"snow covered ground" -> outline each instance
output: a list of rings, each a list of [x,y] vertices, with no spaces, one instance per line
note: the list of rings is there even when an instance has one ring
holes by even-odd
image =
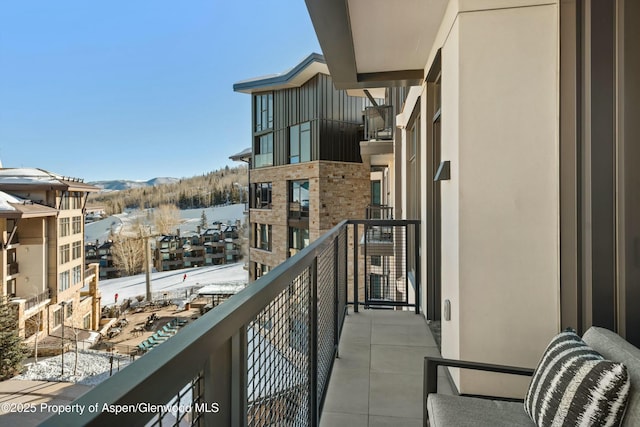
[[[216,266],[192,268],[161,272],[155,272],[151,274],[151,281],[152,293],[174,293],[178,291],[195,287],[216,286],[227,288],[231,286],[238,289],[243,288],[248,282],[248,273],[244,268],[243,262]],[[102,306],[112,305],[115,301],[115,294],[118,293],[118,301],[146,294],[146,274],[99,281],[99,285],[102,295]],[[185,273],[187,277],[184,279]]]
[[[182,233],[195,232],[200,222],[203,209],[209,224],[216,221],[233,224],[237,220],[242,220],[244,216],[244,204],[234,204],[226,206],[212,207],[201,209],[189,209],[180,211],[182,222],[178,227]],[[138,211],[134,211],[115,215],[106,218],[86,225],[85,228],[85,242],[94,242],[97,240],[102,243],[108,238],[110,232],[117,233],[127,224],[135,220],[138,216],[142,216],[146,217],[146,213]]]
[[[33,363],[29,364],[26,371],[15,379],[27,380],[65,381],[88,385],[96,385],[109,377],[110,365],[110,353],[87,350],[80,350],[78,356],[77,375],[73,375],[75,360],[75,352],[67,352],[64,357],[64,376],[61,376],[61,355],[49,358],[40,358],[37,364]],[[248,275],[242,263],[151,273],[152,293],[178,291],[194,287],[206,287],[210,290],[215,288],[241,290],[248,282]],[[133,276],[100,281],[99,286],[102,293],[102,305],[113,305],[115,293],[119,293],[118,301],[128,298],[134,298],[138,295],[145,295],[146,289],[145,274]],[[129,363],[128,357],[114,355],[113,366],[113,373],[117,372],[118,366],[122,369]],[[185,273],[187,277],[183,280]]]
[[[79,350],[76,373],[74,376],[75,357],[75,353],[71,351],[64,354],[64,376],[61,375],[62,358],[60,355],[47,358],[39,358],[38,363],[33,363],[27,364],[25,372],[13,379],[26,380],[62,381],[94,386],[105,380],[110,376],[110,370],[113,375],[125,367],[131,362],[129,357],[116,354],[113,355],[113,364],[111,364],[111,354],[89,350]]]

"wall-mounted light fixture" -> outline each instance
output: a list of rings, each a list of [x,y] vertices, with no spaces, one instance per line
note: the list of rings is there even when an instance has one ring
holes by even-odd
[[[434,181],[437,181],[450,180],[450,161],[442,161],[439,166],[436,172],[434,179]]]

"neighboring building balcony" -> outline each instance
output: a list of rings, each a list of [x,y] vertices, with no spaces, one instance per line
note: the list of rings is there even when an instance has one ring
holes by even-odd
[[[394,118],[392,106],[380,106],[376,107],[367,107],[365,110],[365,128],[364,141],[360,141],[360,153],[364,160],[369,160],[371,156],[390,155],[394,153]]]
[[[18,262],[7,263],[6,268],[7,276],[13,276],[19,274],[19,266]]]
[[[273,166],[273,153],[266,153],[262,154],[255,154],[254,157],[254,168],[260,168],[264,167]]]
[[[374,106],[366,107],[364,112],[365,120],[365,140],[370,141],[392,141],[394,137],[394,121],[393,106],[389,105],[383,105],[379,106]]]
[[[46,289],[46,290],[42,292],[38,295],[26,299],[25,304],[25,314],[30,310],[39,308],[39,307],[47,305],[50,301],[51,295],[50,289]]]
[[[309,215],[309,200],[303,200],[302,203],[298,202],[289,202],[289,218],[298,219],[308,219]]]
[[[369,396],[369,369],[374,362],[367,356],[374,348],[353,348],[353,342],[360,342],[356,334],[373,338],[372,330],[378,327],[383,335],[405,327],[395,321],[409,321],[424,336],[429,331],[419,312],[420,285],[406,282],[409,254],[413,254],[412,264],[418,263],[417,248],[411,249],[396,265],[397,270],[387,271],[394,284],[401,283],[386,295],[385,307],[406,308],[411,311],[386,311],[379,327],[374,319],[365,330],[346,318],[356,318],[362,310],[377,303],[366,296],[370,294],[364,279],[369,274],[355,261],[367,256],[357,243],[368,224],[365,220],[343,222],[228,300],[212,310],[167,341],[77,399],[74,403],[84,407],[114,405],[124,408],[145,408],[116,414],[109,411],[89,411],[56,415],[46,422],[50,425],[181,425],[260,426],[318,426],[324,405],[337,412],[337,406],[354,404],[327,390],[355,381],[367,388],[357,392]],[[419,235],[419,220],[409,221],[387,221],[385,226],[396,228],[398,233]],[[345,377],[345,367],[335,368],[342,360],[362,371],[362,377]],[[384,388],[382,394],[391,399],[408,394]],[[394,387],[401,387],[406,375],[394,381],[381,380],[381,386],[392,382]],[[406,359],[406,345],[397,353],[398,363]],[[419,402],[423,396],[412,387],[407,391]],[[145,410],[152,405],[168,405],[166,410]],[[422,376],[413,371],[412,381],[422,384]],[[412,337],[413,346],[422,345],[422,337]],[[398,245],[398,251],[407,251],[407,245]],[[424,355],[417,355],[419,369]],[[330,420],[334,414],[328,413],[322,416]]]
[[[368,205],[366,208],[366,219],[382,219],[386,220],[389,219],[393,219],[393,207],[386,205]]]

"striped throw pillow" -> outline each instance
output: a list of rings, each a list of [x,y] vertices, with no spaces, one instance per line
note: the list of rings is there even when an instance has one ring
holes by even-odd
[[[580,337],[573,332],[563,332],[554,338],[545,351],[533,375],[531,383],[525,397],[525,410],[538,427],[563,426],[619,426],[623,418],[630,387],[630,382],[625,365],[606,360],[598,353],[585,344]]]

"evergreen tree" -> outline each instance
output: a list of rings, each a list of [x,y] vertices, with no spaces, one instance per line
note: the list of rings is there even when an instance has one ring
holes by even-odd
[[[204,210],[202,210],[201,219],[200,224],[203,230],[206,230],[208,227],[208,222],[206,214]]]
[[[27,355],[27,350],[20,337],[19,337],[17,317],[13,308],[9,305],[4,297],[0,297],[0,381],[10,378],[19,373],[23,361]]]

